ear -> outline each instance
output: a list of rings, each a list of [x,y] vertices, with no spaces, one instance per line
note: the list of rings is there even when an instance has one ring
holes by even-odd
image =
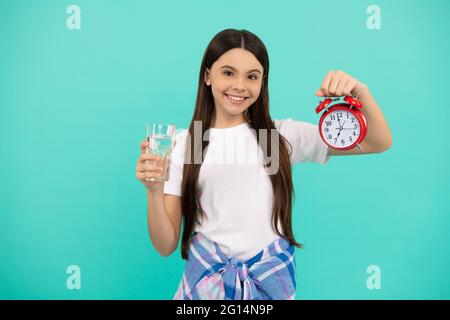
[[[209,78],[210,71],[207,67],[204,74],[204,80],[206,85],[209,86],[211,85],[210,76]]]

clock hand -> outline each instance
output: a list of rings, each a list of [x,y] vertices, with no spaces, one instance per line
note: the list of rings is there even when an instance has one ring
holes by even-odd
[[[339,129],[339,132],[336,138],[337,139],[339,138],[340,134],[343,129],[343,125],[345,124],[346,120],[345,120],[341,126],[340,121],[340,119],[338,119],[338,120],[340,127],[335,129]]]
[[[344,125],[343,123],[342,127],[338,128],[337,126],[335,129],[344,130],[345,129],[349,129],[353,130],[353,128],[344,128],[343,125]]]
[[[339,128],[335,128],[339,130],[338,134],[337,135],[336,139],[337,141],[337,137],[338,139],[342,130],[340,126]]]
[[[344,123],[345,125],[346,119],[342,125],[341,126],[340,121],[338,118],[339,126],[340,127],[335,129],[339,129],[341,131],[343,128]]]
[[[342,130],[340,130],[336,138],[336,139],[340,137],[339,136]]]
[[[339,137],[341,131],[340,130],[336,138],[335,137],[335,142],[336,144],[337,140]]]

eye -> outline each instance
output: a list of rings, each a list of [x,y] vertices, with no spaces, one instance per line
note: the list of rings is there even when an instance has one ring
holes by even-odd
[[[223,74],[227,76],[231,76],[233,74],[232,71],[224,71]],[[259,78],[255,75],[251,75],[250,74],[249,79],[253,80],[257,80]]]

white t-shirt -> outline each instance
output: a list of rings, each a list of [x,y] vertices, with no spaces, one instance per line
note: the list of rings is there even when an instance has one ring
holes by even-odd
[[[266,246],[279,237],[272,229],[273,192],[268,171],[263,168],[261,160],[258,156],[259,149],[254,133],[247,122],[230,128],[209,128],[209,145],[199,173],[199,199],[206,218],[196,225],[195,230],[201,232],[209,239],[217,243],[227,256],[245,260],[251,258]],[[274,120],[275,126],[279,133],[288,140],[292,147],[291,164],[306,162],[313,162],[325,164],[329,158],[327,145],[322,141],[317,125],[301,121],[287,120]],[[185,148],[189,130],[185,129],[176,134],[176,145],[173,149],[169,180],[164,184],[164,193],[181,196],[181,187]]]

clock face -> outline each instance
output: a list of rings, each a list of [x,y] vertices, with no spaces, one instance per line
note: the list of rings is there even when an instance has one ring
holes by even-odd
[[[330,146],[337,148],[344,148],[350,146],[355,143],[358,139],[361,133],[361,127],[358,119],[352,112],[345,110],[336,110],[331,112],[330,112],[325,116],[321,125],[321,131],[323,137]]]

